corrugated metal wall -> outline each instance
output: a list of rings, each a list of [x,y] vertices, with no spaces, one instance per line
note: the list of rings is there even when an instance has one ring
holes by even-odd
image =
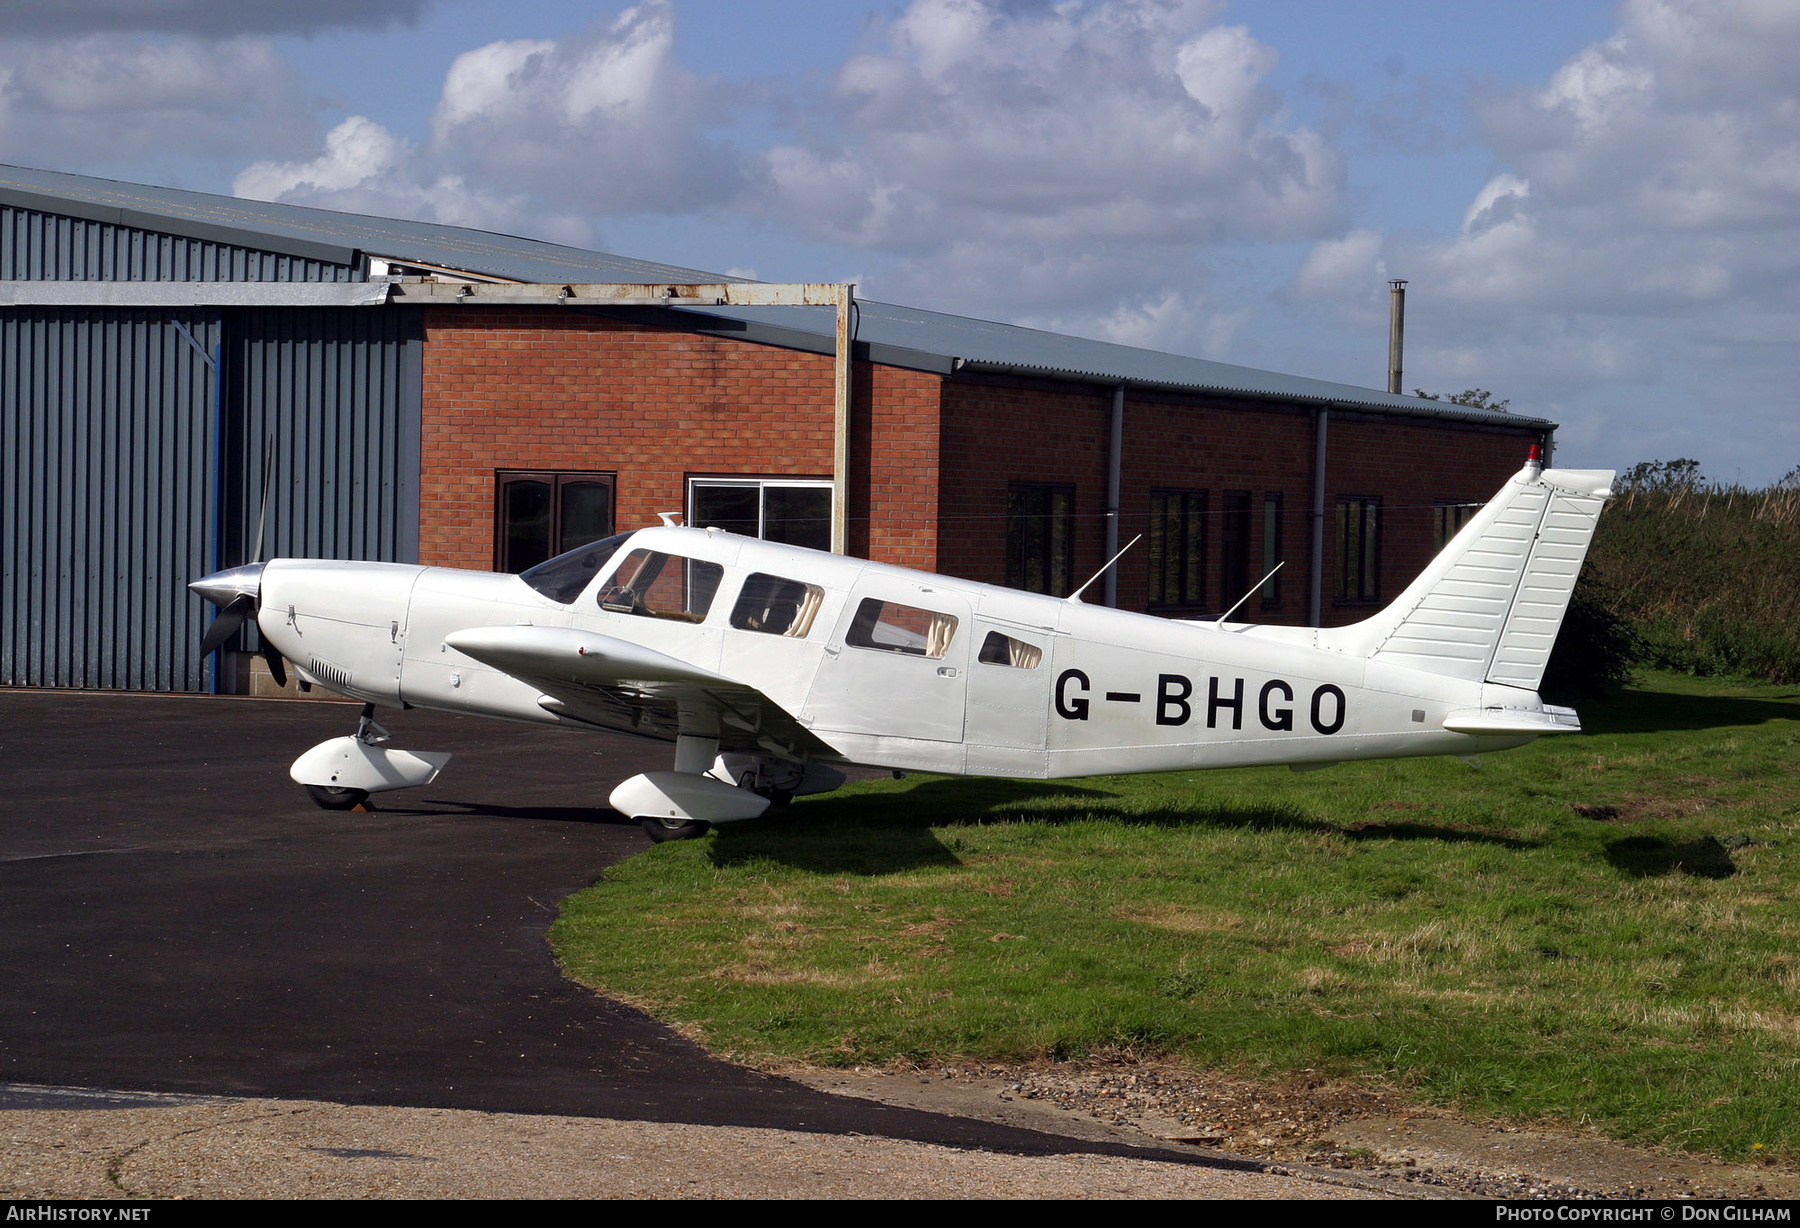
[[[209,353],[220,341],[218,318],[163,312],[13,310],[0,314],[0,618],[0,683],[159,690],[199,690],[206,682],[197,647],[206,622],[184,585],[212,562],[215,497],[212,458],[217,426],[213,376],[202,353],[183,336],[178,323]]]
[[[211,666],[197,651],[213,609],[184,588],[188,580],[253,557],[269,441],[275,440],[264,555],[416,560],[423,317],[415,308],[159,310],[8,308],[0,312],[0,684],[170,691],[212,689]],[[361,280],[358,269],[8,207],[0,210],[0,280]]]
[[[238,477],[227,489],[227,564],[253,558],[265,479],[270,493],[263,556],[415,561],[417,556],[422,313],[415,309],[257,309],[226,313],[226,404],[228,472]]]
[[[0,280],[121,280],[339,282],[366,280],[362,267],[338,264],[10,206],[0,206]]]

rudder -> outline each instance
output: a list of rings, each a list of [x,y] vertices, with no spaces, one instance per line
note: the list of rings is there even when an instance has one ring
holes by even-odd
[[[1333,646],[1392,664],[1477,682],[1487,681],[1534,691],[1538,686],[1615,473],[1596,470],[1545,470],[1529,463],[1457,535],[1392,605],[1363,622],[1320,635]]]

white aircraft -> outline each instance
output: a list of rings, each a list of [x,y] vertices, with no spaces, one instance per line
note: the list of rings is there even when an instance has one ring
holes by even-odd
[[[1614,473],[1610,471],[1545,470],[1533,457],[1386,610],[1352,626],[1323,629],[1169,620],[757,540],[707,528],[651,527],[592,542],[518,575],[383,563],[279,559],[217,572],[189,586],[222,609],[204,644],[210,651],[254,613],[276,678],[292,660],[303,682],[366,702],[358,732],[311,748],[290,769],[321,805],[347,809],[375,792],[430,783],[450,755],[393,750],[373,716],[376,705],[465,712],[568,729],[627,733],[674,742],[673,770],[637,774],[612,791],[609,802],[659,841],[700,835],[713,823],[757,818],[775,801],[837,788],[843,765],[1033,779],[1278,764],[1304,769],[1364,758],[1477,754],[1581,729],[1573,710],[1543,704],[1536,691]]]

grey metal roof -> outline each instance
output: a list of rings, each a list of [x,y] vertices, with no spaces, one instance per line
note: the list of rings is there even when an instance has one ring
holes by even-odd
[[[349,263],[359,252],[528,282],[719,282],[743,280],[719,274],[455,226],[361,215],[0,165],[0,203]],[[1480,410],[1438,401],[862,299],[856,336],[873,360],[946,373],[956,370],[991,371],[1280,400],[1444,419],[1548,429],[1556,425],[1542,418]],[[704,308],[703,315],[719,323],[705,332],[829,352],[836,327],[831,308]]]
[[[10,166],[0,165],[0,203],[231,243],[243,244],[310,258],[348,263],[358,253],[411,260],[516,280],[539,282],[721,282],[741,279],[534,240],[442,224],[391,219]]]
[[[1550,429],[1556,424],[1542,418],[1476,409],[1455,404],[1071,336],[1019,326],[858,299],[857,342],[868,345],[871,360],[948,373],[955,370],[988,371],[1182,391],[1200,391],[1456,420]],[[829,353],[835,336],[835,315],[829,308],[683,308],[684,312],[726,318],[742,326],[732,330],[706,330],[779,344],[799,344]]]

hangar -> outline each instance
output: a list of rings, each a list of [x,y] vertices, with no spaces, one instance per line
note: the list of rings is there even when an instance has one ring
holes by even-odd
[[[1399,591],[1465,516],[1555,430],[1545,421],[871,301],[781,306],[742,279],[499,234],[0,166],[0,685],[233,692],[271,688],[249,641],[208,659],[197,650],[209,613],[185,581],[258,556],[342,557],[517,571],[559,550],[677,512],[698,523],[1029,590],[1066,595],[1136,535],[1144,536],[1088,599],[1173,617],[1214,616],[1246,598],[1240,617],[1305,626],[1352,622]],[[594,297],[618,286],[656,286],[660,296]],[[701,300],[671,288],[747,287]],[[1277,578],[1248,591],[1278,561]]]

